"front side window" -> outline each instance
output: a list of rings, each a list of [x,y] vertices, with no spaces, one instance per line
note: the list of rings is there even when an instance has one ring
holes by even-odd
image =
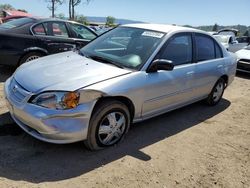
[[[96,36],[96,35],[89,30],[85,27],[82,25],[77,24],[73,23],[70,23],[70,25],[72,29],[75,33],[77,38],[83,39],[92,40],[97,37]]]
[[[192,62],[192,39],[190,34],[184,34],[182,35],[173,37],[168,40],[166,46],[161,50],[160,54],[161,55],[156,58],[170,60],[172,61],[174,65],[179,65],[188,63]]]
[[[138,70],[145,64],[148,59],[156,49],[161,41],[164,39],[165,33],[160,32],[156,31],[152,31],[144,29],[128,27],[118,27],[102,35],[81,49],[81,53],[87,57],[100,60],[102,62],[108,61],[116,64],[120,66]],[[102,61],[100,59],[104,59]]]
[[[196,55],[197,61],[203,61],[213,59],[215,58],[215,56],[214,41],[212,39],[204,35],[196,35],[195,37],[196,47],[196,51],[197,57]]]
[[[67,29],[65,24],[61,22],[54,22],[56,23],[52,23],[52,35],[54,36],[67,38],[69,37]]]

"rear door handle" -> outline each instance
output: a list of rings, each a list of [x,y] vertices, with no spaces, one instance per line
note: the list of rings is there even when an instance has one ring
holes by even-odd
[[[189,75],[193,75],[194,73],[194,71],[190,71],[185,74]]]
[[[222,68],[224,66],[222,65],[218,65],[217,68]]]

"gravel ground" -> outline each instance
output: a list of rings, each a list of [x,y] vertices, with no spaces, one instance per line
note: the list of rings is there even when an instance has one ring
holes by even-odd
[[[250,188],[250,83],[250,75],[243,74],[237,75],[232,85],[225,91],[224,98],[218,106],[209,107],[200,102],[132,126],[130,131],[123,142],[116,146],[108,149],[96,152],[87,151],[81,142],[67,145],[56,145],[41,142],[29,136],[19,129],[16,124],[12,122],[5,105],[3,98],[3,83],[11,74],[13,70],[6,67],[0,67],[0,188],[19,187],[39,187],[44,188],[51,187],[55,188],[60,187],[98,187],[102,188],[109,187],[157,187],[161,188],[168,187],[221,187],[234,188],[241,187]]]

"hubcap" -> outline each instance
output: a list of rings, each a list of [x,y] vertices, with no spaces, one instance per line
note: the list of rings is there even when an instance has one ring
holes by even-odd
[[[224,84],[221,82],[220,81],[217,85],[213,94],[213,98],[214,102],[216,102],[221,98],[224,88]]]
[[[104,145],[111,145],[118,141],[122,136],[125,130],[126,125],[126,121],[125,117],[122,113],[118,112],[114,112],[107,114],[102,120],[99,127],[98,136],[100,142]]]
[[[41,56],[34,55],[29,57],[28,57],[25,62],[27,62],[31,61],[40,57]]]

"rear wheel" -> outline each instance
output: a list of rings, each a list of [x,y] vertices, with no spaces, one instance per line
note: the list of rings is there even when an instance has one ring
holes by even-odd
[[[114,145],[115,144],[122,140],[126,132],[128,131],[130,123],[130,114],[126,105],[118,101],[105,101],[107,102],[103,102],[100,106],[99,104],[98,107],[93,113],[90,121],[88,134],[87,138],[88,139],[84,141],[86,147],[91,150],[97,150]]]
[[[206,100],[207,104],[212,106],[218,104],[220,101],[223,95],[225,87],[225,83],[226,84],[224,79],[222,78],[220,78],[216,83],[211,92]]]
[[[22,64],[36,59],[43,56],[40,52],[31,52],[27,54],[22,57],[19,63],[19,65],[23,65]]]

